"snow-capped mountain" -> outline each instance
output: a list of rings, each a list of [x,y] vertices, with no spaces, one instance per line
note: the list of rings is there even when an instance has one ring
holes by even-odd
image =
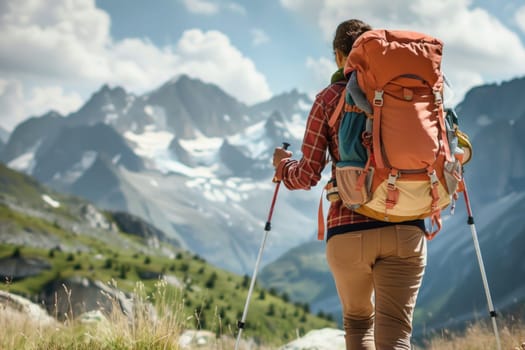
[[[217,87],[185,76],[168,81],[157,89],[141,96],[130,94],[121,87],[102,86],[79,110],[65,117],[53,112],[26,120],[13,131],[1,155],[1,160],[12,168],[26,172],[46,185],[87,198],[102,208],[131,212],[150,222],[213,264],[241,273],[250,272],[254,263],[274,187],[271,181],[273,171],[270,158],[274,148],[284,141],[292,143],[291,150],[297,152],[304,129],[305,121],[311,101],[307,96],[294,90],[253,106],[248,106],[236,100]],[[303,228],[310,227],[319,195],[311,193],[291,197],[283,189],[273,218],[295,216],[298,225],[285,227],[272,238],[264,261],[269,261],[293,246],[309,238],[312,233]]]

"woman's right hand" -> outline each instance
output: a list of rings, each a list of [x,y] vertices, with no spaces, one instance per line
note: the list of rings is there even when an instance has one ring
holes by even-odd
[[[273,165],[277,170],[277,168],[283,159],[291,158],[292,154],[292,152],[288,151],[281,147],[277,147],[279,148],[275,148],[273,155]]]

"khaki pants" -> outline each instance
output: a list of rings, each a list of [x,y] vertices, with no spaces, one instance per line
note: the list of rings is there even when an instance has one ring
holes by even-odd
[[[327,260],[334,278],[339,297],[342,305],[346,345],[346,349],[386,350],[411,348],[410,341],[412,330],[412,319],[417,296],[422,280],[426,263],[426,239],[421,229],[415,226],[403,225],[396,225],[335,235],[328,240],[326,248]]]

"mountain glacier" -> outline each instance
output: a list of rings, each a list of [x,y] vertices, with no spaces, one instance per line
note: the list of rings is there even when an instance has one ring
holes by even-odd
[[[52,111],[42,116],[30,118],[16,127],[1,153],[1,160],[13,168],[24,172],[55,189],[84,197],[102,208],[130,212],[150,222],[187,248],[216,265],[238,273],[248,273],[252,269],[273,191],[271,158],[272,150],[284,141],[290,142],[297,153],[303,134],[305,122],[311,103],[309,97],[294,90],[253,106],[244,105],[215,86],[184,76],[168,81],[157,89],[140,96],[128,93],[121,87],[103,86],[77,111],[65,117]],[[272,236],[264,262],[273,260],[288,249],[313,236],[305,227],[313,227],[312,218],[319,193],[296,196],[290,196],[283,190],[276,209],[276,232]],[[291,215],[298,220],[295,225],[279,225],[277,221]]]

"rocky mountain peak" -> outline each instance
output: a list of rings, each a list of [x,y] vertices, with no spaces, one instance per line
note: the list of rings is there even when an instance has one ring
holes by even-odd
[[[116,124],[128,108],[130,104],[136,97],[127,93],[122,87],[118,86],[113,88],[106,84],[104,84],[99,90],[92,94],[88,101],[77,111],[69,115],[68,122],[71,125],[94,124],[102,122],[108,124]]]
[[[472,136],[478,133],[481,128],[493,122],[514,122],[525,117],[525,100],[522,98],[516,98],[517,95],[525,91],[525,77],[517,78],[497,84],[492,84],[479,86],[472,89],[466,94],[464,100],[458,105],[456,109],[460,117],[459,126]]]

